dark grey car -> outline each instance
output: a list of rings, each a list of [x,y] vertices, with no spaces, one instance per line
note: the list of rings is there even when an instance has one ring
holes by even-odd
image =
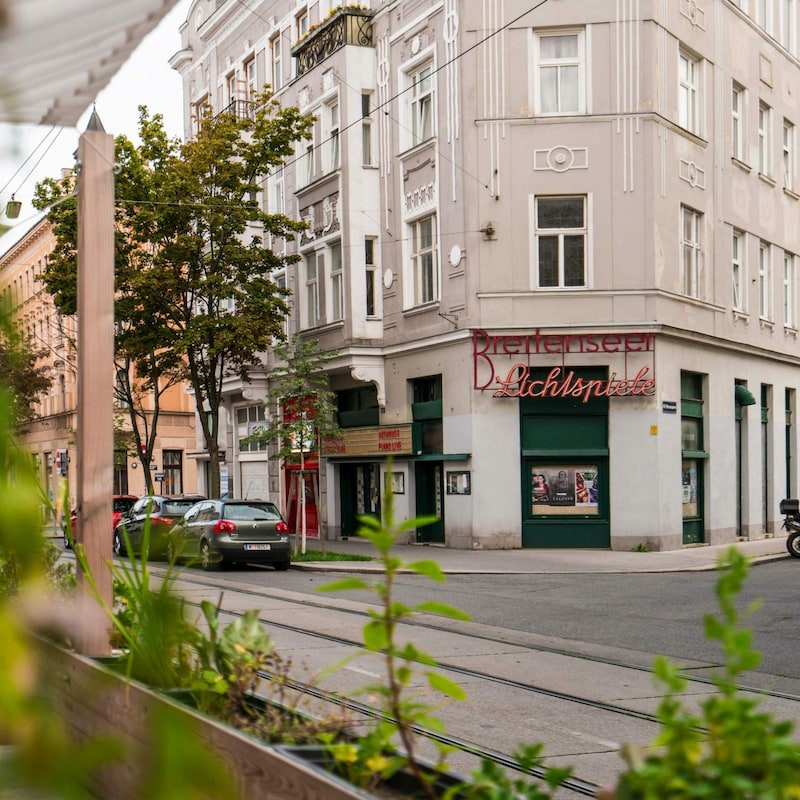
[[[126,555],[129,543],[132,553],[141,553],[146,525],[149,525],[150,536],[149,545],[149,556],[160,557],[166,554],[168,535],[174,525],[194,504],[203,499],[201,495],[193,495],[181,496],[147,495],[138,499],[129,510],[123,513],[114,531],[113,542],[114,553],[121,556]]]
[[[288,536],[289,530],[277,507],[269,501],[228,499],[224,500],[207,500],[196,503],[173,527],[170,536],[167,555],[170,560],[198,560],[201,566],[207,570],[228,563],[250,563],[271,564],[278,570],[286,570],[290,567],[291,549]]]

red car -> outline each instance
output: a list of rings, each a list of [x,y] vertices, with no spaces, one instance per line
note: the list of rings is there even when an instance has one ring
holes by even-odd
[[[113,495],[112,525],[112,533],[116,527],[124,513],[131,508],[139,497],[132,495]],[[70,513],[70,524],[72,532],[72,537],[78,540],[77,529],[77,509],[72,509]],[[65,532],[64,540],[66,549],[70,547],[70,538]]]

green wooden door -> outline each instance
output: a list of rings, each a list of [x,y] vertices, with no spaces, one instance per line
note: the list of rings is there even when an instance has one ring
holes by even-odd
[[[443,462],[435,461],[417,461],[415,465],[416,516],[435,516],[439,518],[437,522],[417,530],[417,541],[423,543],[445,543],[444,507],[443,502]]]

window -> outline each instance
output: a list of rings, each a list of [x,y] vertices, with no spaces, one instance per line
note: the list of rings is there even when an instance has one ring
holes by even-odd
[[[784,326],[791,328],[796,328],[796,258],[794,254],[784,252],[783,267],[783,298]]]
[[[745,234],[741,231],[734,229],[732,239],[732,271],[733,293],[733,309],[742,312],[746,311],[746,302],[745,245],[746,241]]]
[[[369,317],[376,316],[376,277],[377,267],[375,261],[375,254],[376,240],[373,238],[365,238],[365,272],[366,294],[366,315]]]
[[[771,4],[770,0],[755,0],[755,7],[756,21],[758,25],[768,32],[771,32]]]
[[[759,305],[759,315],[761,319],[769,320],[771,311],[770,295],[771,287],[771,249],[769,243],[761,241],[759,244],[758,277]]]
[[[244,64],[244,71],[246,82],[247,100],[252,102],[258,90],[256,63],[255,58],[251,58]]]
[[[439,286],[438,263],[436,255],[436,217],[432,215],[416,221],[409,225],[410,230],[412,269],[414,288],[414,304],[418,305],[433,302],[439,299]]]
[[[231,112],[235,112],[235,102],[237,98],[237,81],[235,71],[226,77],[226,94],[225,103]]]
[[[582,288],[586,286],[586,251],[587,229],[586,196],[571,197],[539,197],[535,199],[534,224],[535,250],[537,261],[537,274],[536,285],[540,288]]]
[[[325,134],[326,146],[326,167],[328,172],[334,171],[338,169],[340,165],[340,145],[339,134],[340,130],[339,113],[339,101],[332,103],[326,107],[325,111],[326,115],[326,130]]]
[[[780,40],[782,45],[794,55],[796,46],[795,29],[796,31],[796,0],[781,0],[781,17]]]
[[[794,153],[795,151],[795,126],[784,118],[783,125],[783,134],[782,151],[784,188],[794,191],[795,179],[794,181],[795,163]]]
[[[763,102],[760,102],[758,116],[758,152],[759,156],[758,169],[760,174],[767,176],[771,175],[771,150],[770,146],[771,136],[771,108]]]
[[[362,166],[373,166],[372,125],[372,120],[370,116],[371,110],[371,96],[368,94],[362,94],[361,98],[362,104]]]
[[[236,408],[237,437],[239,452],[263,452],[267,450],[267,443],[263,441],[244,441],[249,437],[267,428],[264,405],[260,404],[252,406]]]
[[[319,324],[320,314],[319,272],[324,271],[324,256],[321,254],[313,253],[306,256],[306,327],[312,327]]]
[[[296,177],[297,187],[301,188],[313,182],[315,178],[314,147],[314,140],[304,140],[298,149],[300,154],[296,163],[297,170]]]
[[[702,215],[686,206],[681,206],[681,233],[682,281],[684,294],[690,297],[700,297],[700,273],[702,264],[701,233]]]
[[[678,94],[679,106],[679,123],[682,127],[695,134],[700,136],[700,79],[701,71],[699,59],[683,51],[679,55],[679,90]]]
[[[343,284],[342,255],[342,247],[341,242],[331,245],[331,259],[330,278],[332,305],[332,315],[331,319],[335,321],[343,319],[344,315],[343,308],[344,301]]]
[[[272,55],[272,89],[275,91],[279,90],[283,85],[282,45],[281,37],[280,33],[271,40],[270,43]]]
[[[410,98],[410,113],[411,147],[431,138],[434,134],[434,121],[433,117],[434,103],[434,87],[433,68],[431,64],[427,64],[409,75],[410,90],[408,94]]]
[[[164,449],[162,454],[164,479],[163,480],[163,490],[164,494],[173,495],[180,495],[184,492],[182,480],[182,460],[183,452],[180,450],[168,450]]]
[[[535,90],[535,107],[538,114],[562,114],[581,113],[586,111],[585,64],[584,31],[561,31],[557,32],[536,33],[534,46],[535,50],[534,59],[536,73],[534,82]]]
[[[309,16],[307,10],[303,10],[296,18],[296,40],[300,40],[308,33],[309,27]]]
[[[735,82],[733,82],[731,96],[732,153],[733,157],[740,161],[745,162],[744,137],[744,122],[745,92],[743,87]]]
[[[285,214],[285,188],[284,167],[281,166],[268,176],[267,183],[267,191],[268,213],[273,214]]]

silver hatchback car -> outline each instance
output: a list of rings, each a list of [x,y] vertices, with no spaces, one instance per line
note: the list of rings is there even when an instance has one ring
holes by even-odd
[[[289,530],[277,507],[269,501],[228,499],[224,500],[203,500],[191,506],[171,530],[167,546],[167,555],[170,561],[185,560],[197,560],[204,569],[209,570],[225,564],[242,563],[272,564],[277,570],[286,570],[290,567],[291,549],[288,536]]]

